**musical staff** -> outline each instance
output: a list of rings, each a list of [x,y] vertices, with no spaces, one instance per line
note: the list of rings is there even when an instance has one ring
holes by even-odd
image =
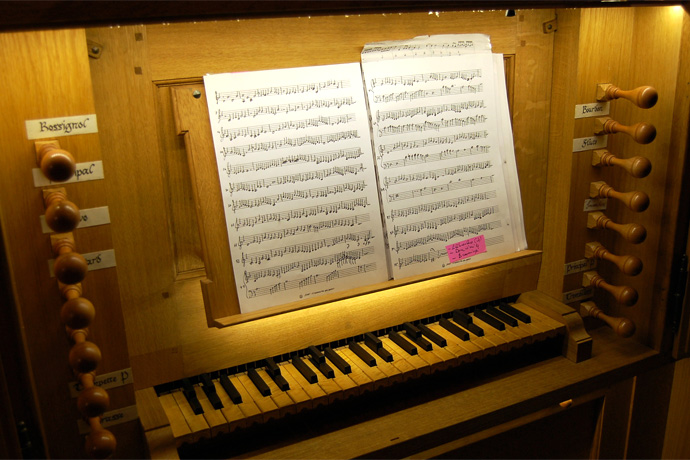
[[[450,264],[447,261],[447,249],[437,250],[432,248],[426,252],[425,252],[406,257],[399,258],[395,265],[400,268],[419,263],[433,262],[437,260],[443,260],[445,264]],[[504,242],[504,235],[498,235],[498,236],[486,239],[485,242],[487,247],[489,247]],[[457,261],[456,263],[461,261]]]
[[[391,235],[398,236],[413,232],[425,232],[431,230],[435,230],[442,226],[470,219],[474,220],[478,220],[490,215],[495,214],[499,212],[499,206],[489,206],[480,209],[465,211],[451,215],[398,225],[393,225],[393,230],[389,232]]]
[[[383,144],[379,145],[378,150],[381,154],[387,154],[397,151],[424,148],[430,146],[448,144],[452,144],[463,141],[488,138],[489,134],[488,130],[480,130],[482,131],[465,132],[457,134],[409,141],[401,141],[390,144]]]
[[[439,153],[423,154],[418,153],[405,155],[403,158],[399,159],[386,160],[381,162],[381,169],[388,169],[404,167],[428,163],[462,158],[468,156],[490,153],[490,145],[478,145],[462,149],[446,149]]]
[[[374,96],[373,101],[379,103],[393,102],[410,101],[434,97],[443,97],[467,94],[474,94],[483,92],[483,84],[476,85],[444,86],[439,88],[427,89],[422,89],[414,91],[405,91],[380,95]]]
[[[308,145],[323,145],[351,139],[358,139],[360,136],[356,129],[348,131],[319,135],[295,137],[297,138],[286,137],[281,140],[271,141],[228,147],[222,147],[220,151],[224,159],[230,155],[245,156],[249,153],[260,152],[266,152],[281,149],[300,147]],[[228,139],[224,138],[220,142]]]
[[[494,175],[462,180],[445,184],[437,185],[396,193],[387,194],[388,202],[398,201],[412,199],[424,196],[438,194],[481,185],[493,183],[494,179]],[[424,175],[424,173],[420,173],[420,175]]]
[[[449,104],[443,104],[439,105],[415,107],[403,109],[380,111],[376,111],[376,121],[380,123],[387,120],[391,120],[396,121],[403,118],[413,117],[419,115],[423,115],[427,117],[434,117],[447,112],[453,112],[459,114],[467,110],[486,109],[485,101],[482,99]]]
[[[243,102],[250,102],[257,98],[271,96],[282,96],[309,93],[317,93],[324,90],[346,88],[350,88],[350,82],[346,80],[328,80],[328,81],[291,85],[279,86],[233,91],[215,91],[215,97],[216,103],[240,101]]]
[[[435,180],[443,177],[455,175],[459,173],[467,173],[491,168],[493,164],[491,160],[486,161],[460,165],[459,165],[433,170],[417,172],[386,177],[383,182],[386,188],[394,185],[431,179]],[[460,182],[468,182],[466,181],[460,180]]]
[[[306,234],[318,233],[322,230],[359,226],[370,221],[370,214],[357,214],[359,215],[350,216],[301,225],[270,231],[261,232],[253,234],[241,235],[238,240],[237,244],[239,248],[274,240],[281,240],[288,237]]]
[[[492,199],[497,197],[497,194],[495,190],[478,193],[450,199],[429,203],[423,203],[405,208],[394,209],[391,211],[390,218],[392,221],[396,219],[420,214],[421,213],[428,213],[443,209],[454,208],[468,204]]]
[[[435,82],[460,79],[466,81],[470,81],[482,75],[482,69],[469,69],[469,70],[442,72],[434,72],[430,73],[374,78],[371,79],[371,88],[375,88],[380,86],[389,85],[393,86],[400,85],[411,86],[417,83]]]
[[[356,103],[352,97],[341,97],[343,98],[319,99],[287,104],[281,104],[255,107],[236,110],[216,110],[219,122],[225,120],[229,121],[238,120],[243,120],[249,118],[254,118],[261,115],[273,115],[288,114],[292,112],[308,111],[316,109],[329,108],[339,108],[352,105]]]
[[[356,175],[364,170],[364,165],[361,163],[355,165],[337,166],[319,170],[302,172],[298,173],[248,181],[231,183],[229,189],[231,192],[240,191],[248,191],[255,192],[260,189],[287,184],[292,184],[314,180],[323,180],[329,177],[334,176]]]
[[[442,119],[438,121],[425,121],[421,123],[409,123],[401,125],[394,125],[379,129],[379,136],[386,136],[395,135],[432,130],[438,131],[442,129],[470,126],[485,123],[487,119],[485,115],[478,115],[462,118],[458,118],[447,120]]]
[[[246,208],[254,208],[267,205],[274,206],[278,203],[303,199],[323,198],[342,193],[363,191],[366,187],[365,181],[357,181],[355,182],[345,183],[321,187],[312,188],[304,190],[296,190],[289,192],[284,192],[279,194],[236,200],[231,200],[228,206],[234,211]]]
[[[340,160],[355,160],[363,155],[361,148],[357,148],[343,149],[319,153],[309,154],[296,154],[288,155],[273,159],[246,163],[242,163],[233,165],[229,163],[223,169],[228,175],[233,174],[239,174],[256,171],[263,171],[273,168],[280,168],[292,165],[307,163],[321,164],[322,163],[331,163]]]
[[[415,238],[407,240],[398,240],[393,250],[398,252],[425,245],[436,242],[445,242],[460,238],[478,235],[502,227],[502,223],[499,219],[494,221],[488,222],[472,226],[458,228],[442,233],[432,233],[419,238]]]
[[[305,129],[322,126],[332,126],[352,122],[355,118],[355,114],[343,114],[345,115],[325,116],[315,117],[307,119],[295,120],[236,128],[221,128],[218,133],[221,140],[226,139],[233,140],[239,137],[251,137],[255,138],[268,133],[274,134],[281,131]]]

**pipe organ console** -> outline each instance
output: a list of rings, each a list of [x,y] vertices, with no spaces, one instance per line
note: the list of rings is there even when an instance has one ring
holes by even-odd
[[[35,25],[5,24],[0,34],[4,120],[0,130],[5,161],[0,173],[0,266],[5,332],[0,343],[0,400],[7,409],[0,419],[0,457],[205,457],[340,458],[351,457],[673,457],[667,444],[673,362],[688,354],[688,311],[683,290],[687,276],[687,161],[690,88],[690,17],[682,3],[637,1],[624,6],[545,3],[534,9],[478,11],[474,2],[443,3],[431,14],[425,5],[380,5],[383,12],[348,3],[295,11],[269,2],[253,12],[232,2],[209,16],[172,9],[164,23],[145,9],[124,20],[112,10],[107,24],[66,20]],[[255,312],[240,312],[219,182],[203,76],[212,74],[359,62],[364,44],[430,35],[487,34],[494,53],[502,53],[528,249],[483,261],[297,301]]]

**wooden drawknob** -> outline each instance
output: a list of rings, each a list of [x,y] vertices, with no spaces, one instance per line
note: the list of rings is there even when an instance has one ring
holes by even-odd
[[[56,277],[59,281],[65,284],[75,284],[81,282],[85,277],[88,270],[88,264],[86,260],[82,255],[75,252],[67,252],[58,256],[55,261],[53,269]]]
[[[649,197],[646,193],[641,191],[621,192],[616,191],[613,187],[607,184],[603,181],[598,181],[590,183],[590,197],[595,198],[613,198],[618,200],[631,210],[635,212],[644,212],[648,207],[650,202]]]
[[[627,241],[632,244],[638,244],[642,242],[646,239],[646,229],[641,225],[636,223],[620,224],[614,222],[602,213],[597,211],[588,213],[587,228],[592,229],[610,229],[618,233]]]
[[[115,452],[117,445],[115,436],[108,430],[101,428],[96,430],[92,429],[89,435],[86,437],[85,446],[86,453],[92,458],[97,459],[108,458]]]
[[[640,273],[643,267],[642,261],[638,257],[630,255],[624,256],[616,255],[607,250],[604,246],[597,242],[591,242],[586,244],[585,249],[585,257],[606,260],[615,264],[624,275],[634,276]]]
[[[632,306],[636,304],[638,299],[638,293],[634,288],[627,286],[615,286],[608,283],[595,271],[584,272],[583,279],[583,286],[588,287],[590,286],[603,289],[610,293],[616,300],[619,303],[626,306]]]
[[[646,177],[651,171],[651,162],[645,157],[637,156],[626,159],[621,159],[612,154],[608,151],[604,149],[594,150],[592,156],[592,165],[595,166],[612,166],[611,165],[620,167],[633,177],[638,178]]]
[[[597,101],[607,101],[615,99],[622,98],[630,101],[637,106],[641,108],[646,109],[653,107],[658,100],[658,92],[653,86],[641,86],[631,90],[623,90],[618,87],[611,84],[600,84],[597,89]]]
[[[596,306],[594,302],[589,301],[581,303],[582,309],[586,315],[603,320],[608,326],[612,328],[617,335],[623,338],[627,338],[632,336],[636,329],[635,323],[630,319],[622,317],[612,317],[606,314]]]
[[[60,191],[56,191],[48,194],[45,199],[46,209],[45,217],[46,223],[53,231],[61,233],[71,231],[79,224],[81,217],[79,208],[72,202],[68,200],[64,192]]]
[[[76,297],[68,300],[64,303],[61,309],[60,316],[63,324],[72,329],[82,329],[88,327],[95,317],[95,309],[92,303],[88,299],[81,297]]]
[[[101,353],[99,348],[92,342],[85,340],[72,346],[69,353],[69,364],[76,373],[86,373],[93,372],[97,367],[101,359]]]
[[[110,403],[108,394],[106,390],[98,386],[93,385],[82,390],[77,399],[77,406],[80,412],[86,419],[102,415],[108,408]]]
[[[644,144],[652,143],[656,136],[656,129],[652,124],[645,122],[640,122],[630,126],[624,125],[608,117],[595,118],[594,133],[597,134],[606,134],[625,133],[632,137],[637,143]]]
[[[74,174],[76,170],[76,162],[71,153],[52,144],[44,144],[37,150],[38,158],[38,163],[41,170],[48,179],[54,182],[63,182],[69,180]]]

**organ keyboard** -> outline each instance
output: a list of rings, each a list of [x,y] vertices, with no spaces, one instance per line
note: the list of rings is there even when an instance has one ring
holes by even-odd
[[[448,369],[535,343],[561,338],[567,330],[563,324],[520,302],[499,301],[465,310],[456,310],[440,315],[324,344],[166,384],[155,386],[157,398],[168,421],[177,445],[192,443],[253,425],[279,419],[289,414],[293,414]]]

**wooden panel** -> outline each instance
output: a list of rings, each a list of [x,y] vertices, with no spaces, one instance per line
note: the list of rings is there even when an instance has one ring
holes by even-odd
[[[690,381],[690,357],[675,363],[671,399],[666,426],[665,438],[661,458],[668,459],[690,458],[690,441],[687,435],[687,428],[690,424],[690,398],[688,381]]]

